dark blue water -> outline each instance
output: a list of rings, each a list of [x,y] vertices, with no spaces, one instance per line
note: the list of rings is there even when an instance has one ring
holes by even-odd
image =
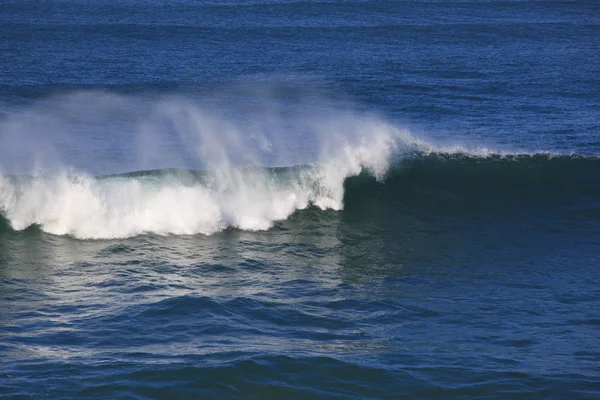
[[[600,3],[593,1],[200,1],[7,1],[0,3],[0,397],[61,399],[332,398],[487,398],[592,399],[600,397],[600,39]]]

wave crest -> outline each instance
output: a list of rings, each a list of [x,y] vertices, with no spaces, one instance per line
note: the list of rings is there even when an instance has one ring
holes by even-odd
[[[10,177],[0,175],[0,208],[14,230],[23,230],[32,225],[39,225],[43,231],[53,234],[95,239],[128,237],[148,233],[163,234],[212,234],[231,227],[246,230],[264,230],[270,228],[275,221],[285,219],[295,211],[311,204],[323,209],[341,210],[343,206],[343,187],[346,177],[359,175],[365,168],[381,179],[387,170],[387,164],[394,146],[389,137],[382,136],[367,143],[345,144],[337,156],[328,162],[305,167],[277,169],[255,168],[226,168],[200,173],[181,171],[119,175],[98,178],[72,170],[65,170],[52,176]]]

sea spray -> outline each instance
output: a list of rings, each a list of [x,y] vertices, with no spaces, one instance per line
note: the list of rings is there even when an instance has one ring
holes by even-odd
[[[257,168],[239,168],[204,173],[201,178],[192,182],[167,176],[151,180],[133,176],[108,177],[100,179],[75,171],[66,171],[50,176],[35,176],[12,181],[3,177],[0,186],[3,212],[15,230],[21,230],[35,224],[47,232],[59,235],[67,234],[80,238],[122,238],[146,233],[167,234],[212,234],[230,227],[248,230],[266,230],[276,221],[286,218],[295,211],[313,204],[321,208],[338,210],[343,207],[343,184],[346,177],[360,173],[363,167],[377,169],[378,164],[369,165],[363,149],[359,148],[354,155],[348,148],[340,159],[328,163],[295,169],[283,176],[271,169]]]
[[[38,224],[45,232],[82,238],[105,238],[128,237],[146,233],[167,234],[213,234],[229,227],[250,230],[262,230],[312,204],[323,209],[342,210],[344,180],[366,169],[379,178],[384,176],[391,156],[401,141],[406,146],[413,138],[376,116],[356,110],[349,102],[336,100],[297,86],[271,84],[262,86],[228,88],[194,96],[160,96],[124,95],[102,92],[79,92],[45,99],[0,121],[2,167],[9,168],[14,179],[3,177],[0,183],[0,208],[16,231]],[[172,167],[179,171],[204,171],[203,179],[181,179],[185,174],[150,179],[134,175],[102,178],[108,174]],[[305,165],[284,177],[265,167]]]
[[[264,230],[298,210],[312,205],[322,209],[341,210],[344,206],[344,184],[347,178],[367,172],[378,180],[384,180],[391,164],[414,153],[431,154],[438,152],[486,156],[499,153],[485,148],[450,144],[440,146],[417,137],[378,116],[354,109],[348,102],[338,102],[293,88],[294,95],[281,100],[280,87],[227,90],[212,97],[169,96],[155,97],[92,92],[75,93],[45,100],[0,121],[3,167],[23,166],[18,174],[0,175],[0,210],[15,230],[22,230],[35,224],[48,233],[85,238],[120,238],[146,234],[213,234],[225,229]],[[146,169],[160,169],[160,174],[134,173]],[[20,154],[19,163],[12,163],[12,154]],[[303,166],[279,170],[271,166]],[[165,168],[174,168],[175,173],[165,173]]]

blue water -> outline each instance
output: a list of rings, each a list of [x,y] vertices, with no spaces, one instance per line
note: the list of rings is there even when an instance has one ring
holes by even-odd
[[[10,0],[0,3],[0,398],[170,399],[479,398],[594,399],[600,397],[600,62],[600,3],[593,1],[314,1],[254,0],[204,1]]]

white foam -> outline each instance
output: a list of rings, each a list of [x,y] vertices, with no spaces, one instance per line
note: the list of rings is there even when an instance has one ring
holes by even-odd
[[[49,101],[50,106],[35,106],[0,123],[1,139],[0,160],[17,153],[19,163],[25,165],[43,165],[44,156],[52,155],[52,170],[37,166],[29,179],[15,179],[0,175],[0,210],[17,231],[35,224],[46,232],[83,238],[122,238],[148,233],[161,234],[212,234],[230,227],[248,230],[264,230],[298,210],[312,204],[323,209],[341,210],[343,206],[343,188],[345,179],[367,170],[380,180],[385,177],[392,155],[415,151],[461,153],[485,156],[499,153],[485,148],[466,148],[462,146],[437,146],[392,125],[380,118],[323,100],[315,99],[312,93],[291,104],[272,100],[274,94],[259,92],[230,93],[212,106],[202,101],[179,97],[152,99],[93,93],[76,94]],[[180,179],[145,179],[124,176],[97,180],[90,171],[97,171],[99,166],[101,173],[170,167],[208,170],[208,180],[191,184]],[[308,162],[313,166],[297,170],[285,179],[275,178],[269,169],[245,169],[240,166],[290,165]],[[26,154],[36,154],[36,159],[28,160]],[[118,169],[106,168],[110,163]]]
[[[288,177],[274,177],[272,170],[228,168],[210,173],[208,183],[191,184],[174,179],[149,180],[133,177],[121,177],[98,179],[87,174],[67,169],[53,175],[37,175],[28,179],[12,180],[0,175],[0,208],[15,230],[23,230],[35,223],[48,233],[59,235],[71,235],[78,238],[123,238],[147,233],[164,234],[213,234],[229,227],[247,230],[262,230],[270,228],[275,221],[285,219],[295,211],[313,204],[323,209],[341,210],[343,206],[343,184],[346,177],[359,174],[365,167],[382,178],[394,145],[390,137],[380,135],[372,137],[370,145],[366,141],[353,145],[347,142],[336,157],[312,167],[293,170]]]

